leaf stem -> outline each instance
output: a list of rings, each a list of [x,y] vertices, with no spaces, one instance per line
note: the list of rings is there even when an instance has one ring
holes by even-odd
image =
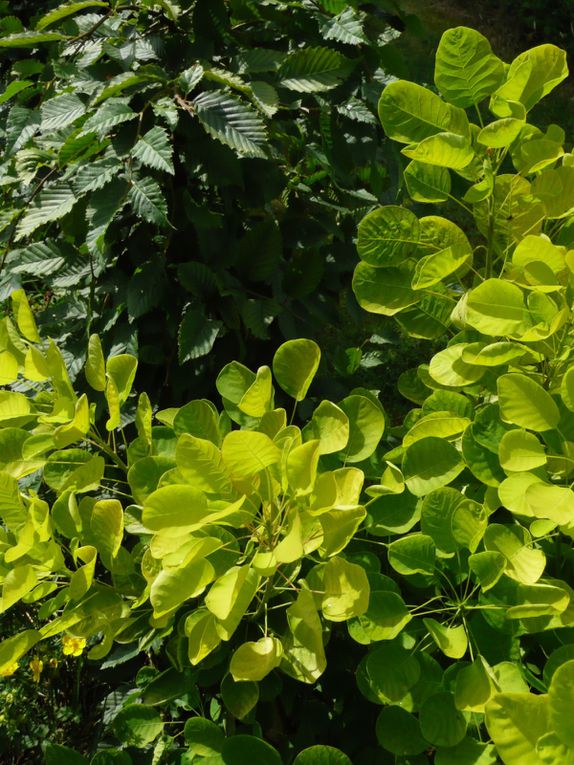
[[[91,430],[89,442],[96,446],[108,456],[115,464],[118,467],[127,473],[128,471],[128,465],[117,455],[115,451],[108,446],[101,438],[92,431]]]

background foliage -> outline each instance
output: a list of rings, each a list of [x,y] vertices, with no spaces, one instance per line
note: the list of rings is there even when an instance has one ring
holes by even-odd
[[[406,24],[415,24],[391,2],[374,3],[365,12],[360,3],[199,2],[182,3],[96,3],[44,14],[35,7],[22,22],[4,9],[3,170],[3,295],[21,285],[33,296],[40,324],[63,347],[73,375],[81,366],[85,337],[97,330],[110,352],[136,351],[150,386],[176,396],[196,390],[212,391],[212,380],[228,358],[254,360],[284,337],[338,335],[341,315],[356,322],[356,309],[347,287],[354,254],[353,237],[360,212],[389,193],[390,181],[375,117],[378,95],[391,74],[405,74],[405,64],[392,43]]]
[[[27,32],[5,14],[1,43],[13,58],[4,95],[6,127],[6,310],[0,325],[0,464],[1,675],[3,704],[0,745],[11,761],[82,764],[335,765],[382,763],[457,765],[541,765],[574,760],[571,717],[574,664],[572,595],[574,506],[572,336],[574,161],[561,126],[535,127],[536,105],[568,76],[564,51],[545,43],[505,64],[482,35],[463,26],[447,31],[438,46],[431,88],[390,77],[383,67],[401,74],[387,30],[393,7],[322,3],[234,3],[226,5],[153,3],[133,7],[87,1],[26,16]],[[374,317],[349,348],[329,355],[326,366],[349,380],[337,384],[320,375],[321,349],[310,339],[289,340],[274,350],[276,329],[288,336],[309,328],[311,320],[360,315],[346,298],[355,222],[362,215],[358,230],[353,287],[358,303]],[[354,370],[377,370],[393,321],[425,351],[423,364],[399,377],[398,390],[414,406],[404,418],[389,380],[350,389]],[[158,354],[156,331],[179,339],[179,359],[196,377],[184,384],[170,366],[162,397],[146,349]],[[295,257],[288,236],[313,245],[302,249],[301,275],[321,260],[321,273],[308,295],[285,290]],[[282,307],[258,338],[243,306],[275,301]],[[299,24],[308,34],[310,18],[320,27],[295,51],[274,25]],[[281,195],[266,198],[258,170],[273,170],[284,178]],[[206,306],[211,310],[197,356],[192,322]],[[257,360],[251,367],[227,360],[232,345]],[[197,287],[213,272],[213,302]],[[236,326],[223,308],[232,296],[238,308]],[[155,29],[167,30],[179,46],[154,39]],[[193,238],[193,259],[179,238],[180,228]],[[217,389],[217,403],[198,398],[204,387]],[[27,166],[32,174],[27,196],[19,196]],[[267,277],[257,282],[250,269],[264,263]],[[374,105],[386,138],[378,147]],[[39,50],[31,65],[20,56],[29,47]],[[187,385],[196,397],[178,407]],[[269,33],[267,48],[249,35]],[[344,154],[360,164],[344,171]],[[28,81],[12,75],[29,65]]]

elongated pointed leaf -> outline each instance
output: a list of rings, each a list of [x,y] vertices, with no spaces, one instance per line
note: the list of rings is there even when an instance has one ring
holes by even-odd
[[[70,16],[90,8],[108,8],[108,3],[101,0],[80,0],[77,2],[65,3],[41,17],[36,24],[36,30],[42,30]]]
[[[17,239],[21,239],[31,234],[44,224],[61,219],[72,210],[77,200],[76,196],[71,186],[63,180],[41,191],[35,202],[21,220],[17,229]]]
[[[85,113],[86,107],[82,100],[76,95],[72,93],[68,93],[54,97],[42,103],[41,110],[41,130],[45,132],[62,129],[70,125]]]
[[[173,148],[169,140],[168,132],[160,126],[156,126],[145,133],[138,141],[132,150],[132,156],[139,160],[144,165],[151,168],[174,174],[173,157]]]
[[[266,133],[265,126],[259,115],[248,106],[232,96],[219,92],[206,92],[197,97],[193,102],[193,107],[198,118],[205,130],[214,138],[235,150],[240,156],[257,157],[265,157]]]
[[[281,66],[278,74],[282,86],[299,92],[323,92],[338,86],[350,70],[350,61],[338,51],[323,47],[309,47],[296,51],[288,56]]]
[[[34,47],[42,43],[56,42],[65,39],[65,36],[59,33],[53,32],[29,31],[20,32],[0,38],[0,47],[7,48]]]

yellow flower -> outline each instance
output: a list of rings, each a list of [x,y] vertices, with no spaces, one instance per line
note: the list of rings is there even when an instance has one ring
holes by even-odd
[[[82,653],[86,644],[86,638],[79,638],[71,636],[63,636],[63,655],[70,655],[76,657],[80,656]]]
[[[33,675],[33,682],[39,683],[41,674],[43,670],[44,664],[42,660],[36,657],[30,661],[29,666],[32,671]]]
[[[2,670],[0,670],[0,676],[3,677],[7,677],[11,676],[17,671],[18,667],[18,662],[13,663]]]

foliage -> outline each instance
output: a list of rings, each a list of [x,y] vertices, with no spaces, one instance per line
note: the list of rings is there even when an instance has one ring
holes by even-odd
[[[161,701],[181,696],[195,676],[192,668],[207,663],[217,667],[222,699],[230,715],[243,720],[257,703],[260,682],[277,668],[301,683],[314,684],[327,668],[324,646],[333,625],[365,614],[369,601],[369,579],[363,566],[342,555],[367,513],[359,501],[365,475],[357,466],[373,454],[384,432],[385,416],[379,403],[368,391],[356,391],[337,404],[322,400],[302,430],[288,421],[285,409],[275,406],[273,380],[296,403],[305,399],[320,362],[320,348],[310,340],[292,340],[280,346],[273,359],[273,373],[266,365],[253,372],[236,361],[226,365],[216,380],[224,410],[203,399],[154,414],[161,425],[152,425],[152,409],[146,393],[139,396],[135,415],[136,437],[121,447],[123,409],[129,399],[138,359],[125,353],[104,359],[98,335],[91,336],[84,373],[95,400],[74,393],[62,357],[53,341],[42,344],[24,292],[12,293],[13,319],[3,318],[4,368],[37,385],[32,397],[11,389],[2,392],[2,612],[24,603],[31,625],[0,644],[0,673],[13,675],[24,656],[57,635],[82,649],[88,642],[88,659],[102,661],[115,646],[128,646],[136,656],[163,642],[172,667],[156,677],[148,673],[141,698],[134,698],[114,716],[113,730],[121,742],[142,747],[155,741],[165,726],[153,707]],[[106,440],[96,425],[96,413],[105,409]],[[229,747],[257,747],[257,739],[241,743],[239,735]]]
[[[202,387],[211,396],[213,378],[229,358],[260,359],[265,341],[313,334],[318,326],[338,323],[337,302],[353,263],[356,216],[383,197],[390,183],[377,133],[376,102],[389,73],[405,71],[392,46],[402,22],[393,2],[378,2],[369,16],[357,2],[244,2],[237,0],[188,0],[184,2],[95,2],[40,6],[26,30],[5,6],[0,43],[5,62],[1,117],[3,154],[1,232],[3,297],[23,285],[30,295],[43,330],[58,342],[75,377],[82,364],[86,338],[96,330],[111,353],[136,352],[150,388],[163,389],[170,402]]]
[[[46,762],[238,765],[408,763],[446,765],[541,765],[574,761],[571,720],[574,655],[573,607],[574,465],[573,310],[574,162],[558,125],[543,133],[526,121],[531,108],[568,75],[563,51],[551,45],[539,46],[504,65],[481,34],[462,27],[445,32],[437,51],[435,83],[440,94],[402,79],[386,85],[378,105],[383,128],[410,161],[403,174],[413,209],[392,205],[370,211],[360,223],[354,289],[364,309],[395,318],[412,337],[447,343],[425,364],[399,378],[399,391],[416,405],[399,426],[389,428],[377,395],[359,388],[337,403],[310,399],[321,353],[312,339],[289,340],[278,348],[271,365],[252,370],[236,361],[226,365],[215,380],[223,409],[202,398],[175,408],[155,410],[146,394],[132,393],[138,360],[126,352],[104,355],[98,334],[90,335],[84,371],[90,394],[75,391],[56,343],[42,339],[23,290],[11,292],[12,315],[1,322],[3,382],[13,386],[0,394],[3,610],[23,610],[30,623],[0,643],[0,672],[18,678],[17,666],[61,636],[70,655],[87,651],[88,660],[112,667],[133,662],[136,684],[121,683],[99,740],[79,753],[57,743],[46,746]],[[448,201],[467,213],[466,231],[439,215],[419,215],[419,205]]]
[[[461,27],[445,32],[436,54],[435,83],[441,95],[402,80],[386,86],[378,106],[385,134],[404,145],[406,187],[414,203],[459,202],[475,224],[471,235],[440,215],[420,216],[403,207],[387,206],[368,213],[359,226],[358,250],[361,260],[353,277],[357,298],[366,310],[394,316],[414,336],[433,338],[450,332],[446,348],[399,381],[400,392],[418,405],[395,432],[401,441],[385,456],[388,466],[380,486],[367,490],[381,495],[368,505],[367,530],[379,537],[396,536],[387,546],[388,563],[420,603],[404,618],[423,617],[418,643],[405,642],[414,622],[402,633],[402,645],[375,647],[364,660],[358,676],[365,693],[383,705],[377,731],[381,746],[396,754],[418,754],[432,744],[438,762],[494,762],[497,754],[506,765],[572,761],[572,742],[563,724],[571,677],[572,573],[571,545],[574,516],[571,446],[574,407],[570,392],[573,345],[572,284],[573,157],[564,150],[564,132],[554,124],[544,133],[526,121],[529,110],[568,75],[564,52],[550,44],[533,48],[507,66],[492,53],[488,41],[474,30]],[[433,644],[455,663],[443,671],[421,648]],[[470,723],[479,729],[479,742],[488,734],[493,744],[480,744],[467,733]],[[400,670],[387,674],[400,661]]]

